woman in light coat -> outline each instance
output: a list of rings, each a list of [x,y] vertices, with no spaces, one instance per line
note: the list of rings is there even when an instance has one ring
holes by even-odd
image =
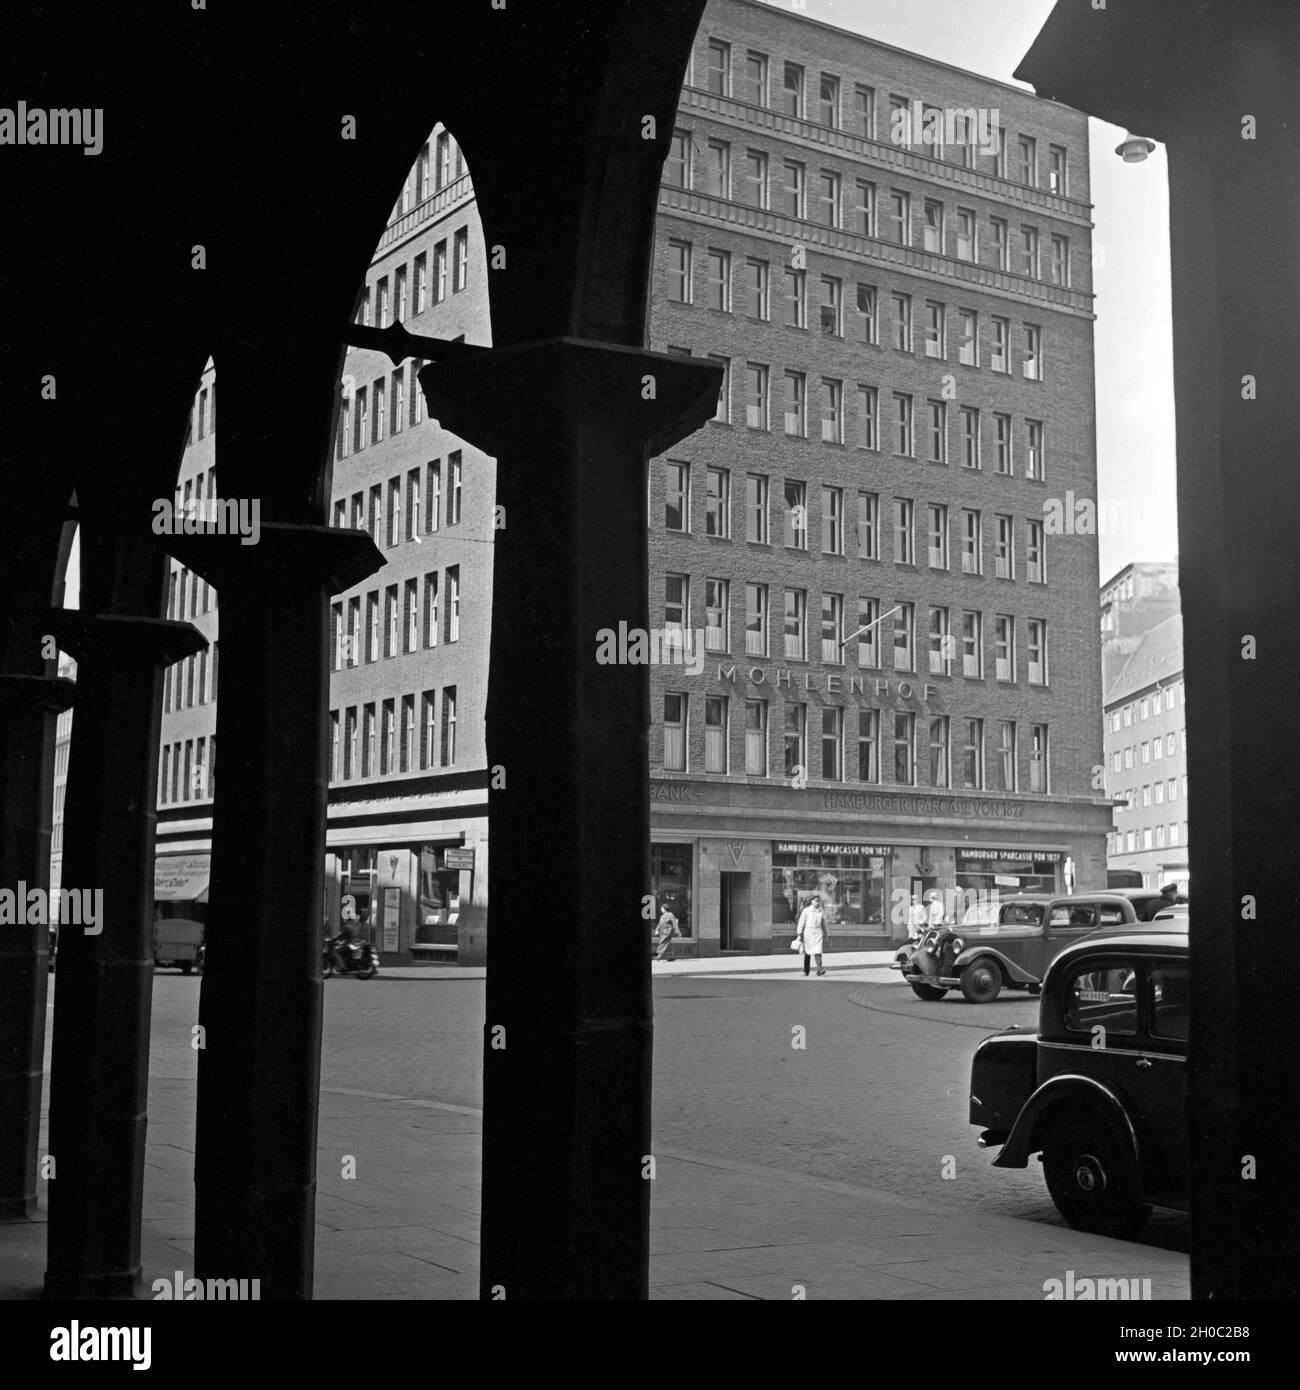
[[[810,974],[810,965],[814,957],[818,976],[826,974],[822,961],[822,955],[825,945],[825,920],[819,896],[815,895],[810,899],[800,915],[796,934],[800,942],[803,959],[803,972],[806,977]]]

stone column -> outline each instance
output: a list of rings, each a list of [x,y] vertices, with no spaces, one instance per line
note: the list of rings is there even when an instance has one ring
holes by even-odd
[[[217,729],[223,767],[216,781],[205,968],[201,989],[196,1156],[195,1268],[198,1278],[259,1278],[262,1299],[310,1299],[313,1279],[317,1115],[321,1034],[321,952],[327,798],[328,608],[330,596],[380,567],[382,560],[367,534],[316,526],[263,522],[257,543],[244,548],[238,535],[173,537],[168,546],[182,562],[218,587],[221,617],[221,665]]]
[[[36,1166],[40,1119],[49,970],[47,924],[0,925],[0,1221],[21,1220],[37,1213]],[[0,889],[49,889],[53,761],[57,714],[72,705],[76,684],[54,676],[12,674],[0,676],[0,857]],[[35,651],[42,635],[34,630],[21,635]]]
[[[51,614],[52,631],[78,663],[77,700],[65,804],[64,888],[102,895],[102,911],[92,927],[61,923],[51,1067],[49,1138],[55,1173],[49,1185],[47,1296],[62,1298],[130,1297],[138,1290],[153,959],[152,941],[156,790],[163,668],[206,645],[190,625],[106,610],[110,605],[155,608],[161,596],[162,554],[147,538],[86,522],[82,532],[82,609]]]
[[[485,1299],[627,1299],[647,1297],[651,1048],[649,931],[642,904],[649,893],[648,674],[646,667],[597,661],[599,633],[648,626],[646,460],[702,425],[715,411],[721,369],[713,365],[573,339],[557,339],[424,368],[420,381],[441,424],[497,457],[497,502],[505,510],[495,547],[491,655],[486,734],[491,771],[488,964],[485,1040],[481,1297]]]

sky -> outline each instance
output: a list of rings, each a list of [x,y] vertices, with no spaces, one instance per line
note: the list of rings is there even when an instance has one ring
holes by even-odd
[[[1163,145],[1143,163],[1126,165],[1113,151],[1127,131],[1090,118],[1090,170],[1094,214],[1094,266],[1098,478],[1097,499],[1129,503],[1118,533],[1099,536],[1101,582],[1132,561],[1172,561],[1178,554],[1168,221],[1167,169]],[[776,7],[796,9],[812,18],[1005,82],[1014,82],[1012,75],[1054,6],[1050,0],[923,0],[763,0]],[[75,607],[80,553],[75,548],[69,567],[68,603]]]
[[[1173,560],[1178,553],[1168,217],[1167,165],[1162,145],[1144,162],[1127,166],[1113,150],[1129,132],[1092,118],[1089,122],[1091,193],[1094,206],[1094,267],[1098,480],[1098,499],[1128,502],[1127,529],[1121,514],[1119,534],[1099,536],[1100,576],[1103,583],[1128,562]],[[1051,12],[1053,0],[867,0],[763,0],[767,3],[1032,91],[1012,76]]]

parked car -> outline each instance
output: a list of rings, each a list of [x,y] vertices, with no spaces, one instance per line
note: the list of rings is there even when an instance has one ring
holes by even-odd
[[[1178,904],[1178,900],[1157,889],[1143,888],[1125,888],[1112,890],[1120,895],[1128,898],[1133,904],[1138,921],[1152,921],[1159,912]]]
[[[195,967],[204,940],[204,926],[200,922],[183,918],[169,918],[155,921],[153,929],[155,968],[176,966],[185,974],[190,974]]]
[[[1030,1155],[1041,1151],[1046,1185],[1062,1217],[1077,1230],[1122,1237],[1136,1235],[1155,1206],[1188,1208],[1188,1151],[1185,1071],[1189,1013],[1187,925],[1172,922],[1102,930],[1063,950],[1051,964],[1042,988],[1038,1036],[1008,1030],[984,1040],[977,1049],[971,1067],[970,1124],[980,1127],[979,1146],[1001,1148],[993,1166],[1026,1168]]]
[[[1185,923],[1189,922],[1189,909],[1187,904],[1175,904],[1157,912],[1151,920],[1156,922],[1173,920]]]
[[[970,1003],[989,1003],[996,999],[1004,987],[1036,991],[1052,959],[1069,945],[1101,927],[1136,922],[1135,910],[1128,898],[1112,893],[1068,895],[1018,894],[1000,900],[995,920],[956,927],[934,927],[925,931],[916,947],[894,963],[919,998],[929,1001],[941,1000],[949,989],[959,988]]]

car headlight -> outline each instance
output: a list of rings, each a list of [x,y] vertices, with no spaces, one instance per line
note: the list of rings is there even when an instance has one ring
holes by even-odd
[[[953,938],[953,946],[954,952],[959,954],[964,949],[965,943],[961,937],[958,936]]]

